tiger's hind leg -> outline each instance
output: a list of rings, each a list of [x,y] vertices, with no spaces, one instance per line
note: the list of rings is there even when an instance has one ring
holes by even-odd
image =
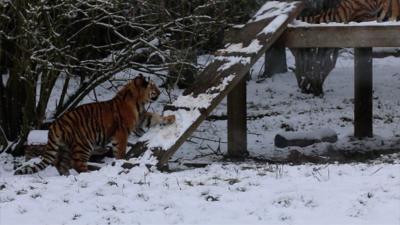
[[[92,149],[88,146],[86,146],[81,144],[77,145],[79,144],[75,145],[71,148],[71,160],[70,160],[72,168],[74,168],[78,173],[87,172],[88,172],[88,167],[87,163],[89,160]]]
[[[392,4],[391,17],[389,19],[390,21],[394,21],[399,20],[400,22],[400,0],[392,0]]]
[[[59,153],[54,165],[57,169],[60,175],[68,176],[69,174],[69,170],[71,167],[71,155],[69,151],[64,147],[63,147]]]
[[[126,149],[127,146],[128,132],[122,128],[121,128],[117,130],[111,140],[112,146],[113,154],[116,159],[125,159]]]
[[[377,19],[378,22],[383,22],[388,15],[391,7],[392,2],[391,4],[391,1],[393,0],[384,0],[382,3],[381,7],[379,9],[380,12]]]

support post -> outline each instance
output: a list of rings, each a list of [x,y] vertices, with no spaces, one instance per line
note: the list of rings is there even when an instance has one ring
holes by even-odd
[[[275,74],[279,73],[283,73],[287,72],[286,51],[285,47],[284,46],[279,44],[274,44],[270,49],[266,51],[265,56],[265,69],[263,75],[264,78],[271,77]]]
[[[246,116],[247,112],[246,107],[246,75],[230,92],[227,99],[228,103],[228,157],[237,158],[242,158],[248,155],[247,146],[247,120]]]
[[[373,96],[373,82],[372,59],[372,48],[355,48],[354,52],[355,68],[355,83],[354,116],[354,136],[358,138],[373,137],[373,106],[372,102]]]

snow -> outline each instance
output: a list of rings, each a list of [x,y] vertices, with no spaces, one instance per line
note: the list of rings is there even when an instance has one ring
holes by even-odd
[[[9,73],[7,70],[7,73],[3,74],[2,75],[3,86],[5,87],[7,84],[9,77]]]
[[[39,157],[35,157],[37,158],[33,158],[25,162],[23,162],[22,166],[26,166],[27,165],[32,166],[41,162],[43,160]]]
[[[271,18],[278,16],[282,14],[286,14],[293,10],[297,2],[288,3],[286,2],[273,1],[269,1],[261,7],[261,9],[251,18],[249,22],[256,22],[264,19]]]
[[[400,47],[375,47],[377,48],[373,48],[374,53],[375,52],[384,53],[400,53]]]
[[[37,174],[22,176],[13,176],[15,159],[4,153],[0,154],[0,224],[209,224],[382,224],[395,225],[400,223],[400,154],[384,156],[367,163],[333,164],[316,165],[310,164],[295,166],[248,161],[243,163],[221,162],[227,150],[226,119],[210,119],[203,122],[191,138],[177,152],[171,160],[171,168],[177,170],[170,173],[163,173],[147,166],[156,164],[156,160],[149,151],[139,159],[133,159],[129,161],[140,165],[128,171],[120,166],[124,161],[109,159],[100,171],[78,174],[72,171],[69,177],[59,176],[56,169],[50,166]],[[363,149],[376,149],[400,146],[400,58],[389,57],[374,60],[374,132],[376,136],[363,142],[355,142],[351,136],[353,132],[354,62],[352,50],[341,50],[336,67],[328,77],[324,84],[325,96],[317,98],[300,93],[293,72],[286,72],[265,80],[256,78],[262,71],[264,58],[260,59],[251,70],[253,80],[247,81],[248,147],[250,155],[261,160],[287,153],[291,148],[274,148],[273,137],[278,133],[288,131],[311,132],[327,126],[338,134],[337,148],[347,149],[351,144]],[[157,131],[147,137],[157,146],[184,129],[200,113],[194,101],[192,110],[181,109],[177,112],[165,111],[165,115],[172,113],[177,116],[177,123],[165,127],[159,137],[153,136]],[[99,100],[109,99],[115,94],[105,83],[96,90]],[[160,100],[150,106],[153,111],[161,112],[164,105],[170,101],[164,91]],[[226,116],[226,101],[223,101],[212,114],[217,118]],[[203,162],[211,165],[198,169],[189,169],[180,162]],[[48,134],[35,132],[33,140],[42,140]],[[171,94],[172,100],[180,96],[181,91],[175,89]],[[288,66],[294,66],[293,57],[288,50]],[[318,143],[313,148],[326,148],[327,143]],[[214,59],[205,55],[201,61],[205,63]],[[130,79],[135,73],[117,75]],[[63,82],[58,82],[55,91],[61,90]],[[94,98],[91,94],[83,102],[91,102]],[[50,102],[58,102],[52,98]]]
[[[275,19],[264,28],[261,33],[267,34],[274,33],[288,20],[288,15],[284,14],[280,15],[278,15]]]
[[[194,121],[200,116],[200,112],[197,109],[191,110],[180,109],[176,111],[165,111],[163,115],[175,115],[177,121],[173,124],[165,126],[158,126],[151,128],[141,137],[139,139],[140,142],[147,142],[147,146],[150,148],[160,147],[165,150],[169,149],[175,142],[177,138],[181,136]]]
[[[249,54],[253,53],[256,53],[263,47],[256,38],[247,46],[245,47],[244,48],[243,43],[231,44],[229,44],[225,49],[221,50],[218,51],[220,52],[226,52],[245,53]]]
[[[396,224],[400,221],[400,173],[400,164],[392,164],[306,165],[298,166],[255,164],[226,164],[216,163],[205,168],[169,173],[162,173],[143,166],[134,168],[129,171],[120,167],[121,161],[114,166],[109,165],[98,171],[65,177],[57,176],[54,168],[49,168],[35,175],[25,176],[12,176],[2,163],[0,183],[1,191],[0,202],[1,206],[0,217],[0,224],[27,224],[31,225],[56,224],[235,224]]]
[[[158,162],[158,159],[154,156],[152,151],[150,150],[148,150],[144,152],[143,155],[137,158],[133,158],[128,161],[130,163],[133,165],[144,166],[156,166]]]
[[[185,95],[179,96],[175,102],[173,102],[173,105],[177,107],[200,108],[205,108],[209,106],[214,96],[213,94],[199,94],[199,95],[195,97],[191,94],[189,95]]]
[[[173,106],[178,107],[183,107],[192,109],[197,108],[206,108],[210,105],[212,100],[228,85],[230,81],[232,81],[235,77],[234,75],[230,75],[226,77],[225,77],[219,85],[215,87],[212,87],[205,91],[205,93],[200,94],[195,97],[193,94],[185,95],[178,96],[177,100],[172,103]]]
[[[214,60],[226,62],[216,71],[223,71],[228,69],[234,65],[239,63],[245,65],[249,64],[251,60],[251,58],[250,57],[236,56],[218,56],[214,58],[216,59]]]
[[[240,29],[245,27],[245,24],[236,24],[231,27],[233,28]]]
[[[27,139],[27,145],[43,145],[47,144],[48,132],[48,130],[34,130],[30,132]]]
[[[274,19],[257,35],[264,34],[268,34],[276,32],[288,19],[288,15],[287,14],[291,12],[296,6],[297,2],[288,3],[286,2],[270,1],[263,5],[260,10],[256,13],[254,17],[249,20],[249,23],[256,22],[265,19],[270,18]],[[218,50],[219,54],[230,53],[242,53],[249,54],[258,53],[262,48],[263,46],[258,39],[254,39],[247,45],[245,47],[243,43],[228,43],[223,50]]]
[[[213,92],[217,91],[220,92],[224,90],[225,90],[226,86],[235,78],[235,75],[230,75],[226,77],[223,80],[218,86],[212,87],[206,91],[206,93],[209,92]]]

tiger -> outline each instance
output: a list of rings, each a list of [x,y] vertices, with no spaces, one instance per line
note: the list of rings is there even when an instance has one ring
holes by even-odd
[[[393,21],[400,20],[400,0],[341,0],[336,7],[330,8],[319,14],[315,15],[304,16],[300,16],[296,19],[306,22],[311,23],[323,23],[336,22],[341,23],[358,22],[373,21],[375,20],[379,22],[388,21]]]
[[[142,74],[140,74],[125,85],[111,100],[81,105],[76,108],[65,113],[50,125],[48,135],[48,141],[44,152],[37,162],[22,166],[15,171],[14,175],[32,174],[44,169],[51,164],[55,166],[60,175],[68,176],[70,167],[74,169],[79,173],[88,171],[88,161],[90,156],[95,152],[96,148],[103,147],[110,143],[113,154],[116,159],[124,159],[126,151],[128,135],[139,130],[157,125],[168,125],[175,122],[175,115],[161,116],[160,114],[148,112],[145,107],[147,103],[156,101],[160,95],[160,91],[155,83],[151,80],[146,79]]]

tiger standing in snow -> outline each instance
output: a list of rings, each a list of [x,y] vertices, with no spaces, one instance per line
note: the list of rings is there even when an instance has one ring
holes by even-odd
[[[331,8],[321,13],[316,15],[305,16],[301,16],[297,19],[310,23],[325,23],[334,22],[343,23],[356,22],[373,21],[375,20],[379,22],[386,21],[393,21],[400,20],[400,0],[341,0],[336,7]]]
[[[61,175],[69,175],[69,170],[72,166],[77,172],[84,172],[88,171],[88,167],[87,163],[95,148],[100,146],[103,147],[111,143],[114,156],[118,159],[124,159],[126,150],[128,135],[133,132],[159,124],[171,124],[175,122],[175,115],[165,116],[165,117],[155,113],[146,112],[145,105],[150,102],[154,101],[159,97],[160,91],[153,81],[149,81],[140,74],[140,75],[128,83],[118,92],[114,98],[108,101],[101,102],[82,105],[66,113],[59,118],[50,126],[48,136],[48,141],[45,152],[41,157],[41,161],[32,165],[26,165],[16,170],[15,174],[18,175],[35,173],[47,167],[48,165],[53,164]]]

